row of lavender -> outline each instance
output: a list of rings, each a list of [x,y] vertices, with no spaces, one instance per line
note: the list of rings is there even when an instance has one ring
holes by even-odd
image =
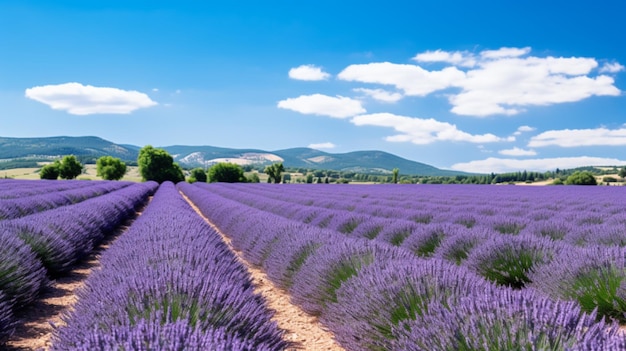
[[[54,333],[52,350],[78,349],[83,350],[282,350],[290,346],[283,338],[283,333],[271,319],[272,315],[261,296],[254,293],[249,273],[216,232],[185,201],[172,183],[166,182],[161,185],[150,204],[125,233],[119,237],[101,257],[101,268],[88,278],[73,310],[63,317],[67,324]]]
[[[626,346],[626,338],[618,333],[617,325],[601,319],[593,312],[585,313],[577,303],[556,300],[532,289],[515,290],[491,283],[468,268],[437,258],[424,259],[407,250],[382,242],[349,237],[329,228],[321,228],[268,213],[229,199],[212,191],[222,186],[196,186],[181,183],[177,186],[222,230],[231,237],[233,245],[243,252],[249,262],[262,267],[275,284],[289,291],[293,301],[309,313],[315,314],[333,333],[342,346],[349,350],[492,350],[516,349],[585,350],[623,350]],[[264,205],[271,207],[271,201],[265,199]]]
[[[47,210],[80,202],[90,198],[95,197],[129,186],[132,183],[126,182],[100,182],[78,181],[69,182],[51,181],[28,181],[0,180],[0,220],[14,219]]]
[[[0,200],[12,198],[17,198],[25,196],[29,196],[46,193],[50,191],[60,191],[80,188],[93,185],[93,182],[84,181],[78,182],[70,182],[57,180],[53,180],[44,182],[29,180],[0,179]]]
[[[350,237],[362,237],[402,247],[422,257],[437,257],[461,264],[498,284],[518,289],[530,286],[554,298],[578,301],[587,312],[597,309],[600,315],[616,319],[622,323],[626,323],[626,249],[626,221],[616,214],[610,223],[588,221],[568,224],[572,221],[567,211],[552,213],[553,217],[527,218],[522,226],[520,219],[503,216],[495,220],[476,222],[477,214],[466,208],[458,208],[460,213],[446,221],[416,221],[417,215],[413,211],[413,220],[377,217],[363,213],[300,204],[310,195],[309,202],[320,197],[311,186],[290,186],[273,193],[258,186],[244,189],[225,185],[198,185],[263,210],[288,218],[341,232]],[[567,202],[560,207],[580,208],[582,203],[591,203],[594,193],[598,199],[596,206],[605,208],[609,205],[625,207],[626,201],[620,190],[607,193],[607,188],[596,188],[598,193],[579,188],[580,193],[576,201],[572,198],[571,188],[542,188],[550,194],[553,203]],[[518,189],[513,187],[488,187],[463,186],[450,188],[447,193],[440,192],[437,202],[441,203],[448,197],[452,209],[455,202],[482,188],[482,195],[475,195],[480,200],[486,198],[489,191],[493,191],[494,211],[504,202],[515,202],[506,196],[522,199],[533,194],[534,188],[522,196]],[[402,187],[354,187],[362,192],[343,193],[341,200],[331,201],[338,208],[347,208],[356,197],[361,199],[382,190],[393,192]],[[428,199],[433,198],[429,194],[443,189],[436,186],[425,186],[413,194],[415,203],[420,202],[422,194]],[[275,199],[283,192],[292,196],[290,201]],[[535,191],[540,203],[545,203],[545,198]],[[576,241],[558,240],[562,238],[578,237]],[[463,224],[457,222],[460,217],[466,220]],[[409,207],[404,213],[412,213]],[[265,191],[267,196],[257,194]]]
[[[0,344],[9,336],[16,322],[15,313],[36,299],[40,292],[50,284],[50,279],[67,272],[79,260],[89,254],[100,241],[134,213],[137,208],[146,201],[148,196],[156,189],[158,183],[151,182],[122,187],[118,190],[71,205],[60,207],[12,220],[0,221],[0,322]]]
[[[499,186],[495,187],[432,185],[410,187],[387,185],[362,188],[346,185],[340,185],[329,187],[286,185],[278,191],[259,184],[242,189],[233,184],[223,184],[213,190],[237,199],[251,206],[263,206],[264,210],[299,220],[311,222],[323,226],[334,218],[353,216],[351,230],[366,219],[371,229],[359,230],[357,234],[373,236],[378,233],[371,233],[392,221],[401,220],[423,224],[440,225],[451,224],[450,230],[458,230],[480,234],[486,231],[507,234],[527,234],[550,237],[580,246],[595,244],[609,246],[626,246],[626,212],[622,210],[626,205],[624,189],[597,187],[529,187]],[[372,217],[380,218],[380,226],[371,221]],[[277,200],[269,202],[265,199]]]

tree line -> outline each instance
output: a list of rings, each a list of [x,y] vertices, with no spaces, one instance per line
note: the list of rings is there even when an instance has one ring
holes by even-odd
[[[622,181],[626,174],[626,168],[599,169],[594,167],[585,167],[569,170],[559,170],[543,172],[522,171],[496,174],[496,173],[473,175],[436,176],[402,175],[397,167],[387,174],[377,174],[342,171],[298,168],[287,168],[281,163],[275,163],[261,168],[257,165],[239,165],[231,163],[217,163],[207,169],[195,168],[187,171],[187,179],[183,169],[166,150],[147,145],[140,150],[137,163],[143,181],[152,180],[161,183],[165,181],[179,182],[186,180],[190,182],[261,182],[258,173],[266,173],[268,183],[342,183],[359,182],[417,184],[495,184],[524,182],[529,183],[552,179],[554,185],[567,184],[594,185],[598,183],[594,176],[618,172],[620,178],[606,177],[602,180],[607,183]],[[82,173],[82,165],[76,156],[70,155],[45,166],[40,170],[40,178],[45,179],[74,179]],[[97,175],[106,180],[118,180],[123,178],[127,170],[127,164],[120,159],[104,155],[96,160]],[[301,174],[301,177],[292,177],[292,173]]]

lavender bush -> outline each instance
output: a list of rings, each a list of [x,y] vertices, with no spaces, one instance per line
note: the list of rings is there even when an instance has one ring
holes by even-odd
[[[96,331],[87,335],[86,339],[77,342],[76,349],[87,350],[115,351],[122,350],[148,351],[153,350],[190,351],[220,350],[225,351],[268,351],[275,350],[274,346],[246,338],[237,338],[223,329],[215,329],[211,328],[204,330],[190,325],[181,321],[171,323],[161,324],[157,319],[147,320],[142,320],[133,326],[116,326],[107,334]]]
[[[307,268],[298,271],[293,278],[293,283],[289,291],[293,302],[300,306],[308,313],[315,315],[321,314],[329,303],[337,302],[336,290],[348,279],[356,275],[364,268],[376,261],[385,261],[396,258],[403,258],[414,257],[410,252],[374,242],[346,239],[321,247],[302,264]]]
[[[0,289],[0,346],[3,346],[8,338],[11,336],[14,328],[15,322],[12,311],[12,307],[13,303],[11,301],[7,300],[2,291]]]
[[[556,299],[576,300],[584,310],[590,312],[596,310],[599,316],[616,320],[622,323],[626,323],[626,249],[622,248],[591,247],[587,248],[572,248],[562,251],[552,263],[542,267],[531,275],[533,282],[532,286]]]
[[[559,251],[559,247],[550,239],[531,236],[505,236],[499,235],[492,240],[482,243],[471,252],[466,261],[466,265],[487,279],[495,282],[500,285],[507,286],[516,289],[522,288],[531,281],[529,274],[535,269],[552,261],[555,254]]]
[[[454,234],[444,237],[440,245],[435,250],[434,257],[441,258],[459,265],[465,261],[475,247],[498,235],[490,228],[484,228],[484,231],[480,232],[477,228],[472,231],[460,231]]]
[[[530,290],[514,291],[507,289],[496,290],[490,295],[474,295],[463,298],[456,304],[452,306],[434,303],[430,305],[430,313],[421,315],[407,324],[406,328],[395,329],[400,334],[388,350],[446,350],[450,351],[551,350],[617,350],[624,345],[625,337],[619,333],[618,325],[596,322],[595,314],[584,314],[576,303],[556,301]]]
[[[19,308],[33,301],[38,295],[41,290],[49,284],[45,269],[29,246],[16,236],[13,233],[14,228],[5,224],[0,224],[0,291],[4,296],[4,303],[9,304],[15,308]]]
[[[407,259],[380,260],[361,270],[358,275],[349,279],[338,289],[336,302],[331,302],[320,320],[335,332],[337,341],[347,350],[389,350],[393,342],[398,336],[398,330],[404,330],[408,322],[429,313],[429,307],[431,303],[451,304],[462,298],[472,294],[482,295],[491,294],[496,287],[482,278],[462,267],[455,266],[450,263],[438,259],[423,260],[415,258]]]

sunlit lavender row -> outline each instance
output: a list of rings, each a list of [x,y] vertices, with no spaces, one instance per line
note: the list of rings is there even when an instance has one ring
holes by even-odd
[[[55,180],[45,181],[45,182],[30,180],[8,179],[0,179],[0,200],[14,198],[16,198],[66,190],[77,189],[83,187],[95,186],[97,183],[89,181],[71,182]]]
[[[405,248],[421,257],[438,257],[466,266],[484,277],[501,285],[517,289],[532,287],[556,298],[578,301],[585,310],[590,312],[597,308],[600,315],[626,323],[626,274],[625,270],[626,218],[621,208],[626,207],[626,198],[621,188],[547,187],[537,188],[504,186],[500,187],[468,186],[338,186],[333,194],[332,187],[314,186],[285,186],[280,189],[258,185],[242,188],[229,184],[199,185],[253,207],[312,225],[340,232],[347,236],[365,238]]]
[[[292,301],[309,313],[316,315],[333,333],[342,346],[349,350],[479,350],[531,349],[542,350],[622,350],[626,345],[625,337],[618,332],[617,323],[624,310],[619,307],[597,313],[571,295],[585,291],[587,301],[596,301],[597,292],[592,290],[610,276],[612,286],[602,293],[614,307],[624,293],[624,251],[620,248],[595,247],[577,248],[567,243],[531,234],[503,233],[485,226],[482,232],[471,232],[474,227],[446,221],[424,199],[435,199],[436,208],[449,206],[452,213],[456,199],[468,201],[472,191],[478,192],[479,188],[385,187],[348,187],[302,186],[197,184],[193,185],[179,183],[178,187],[231,239],[234,246],[243,252],[248,261],[263,268],[276,285],[289,291]],[[414,203],[419,212],[430,211],[437,221],[410,221],[398,216],[391,219],[355,211],[353,200],[371,198],[380,201],[391,195]],[[547,269],[556,270],[551,264],[562,259],[573,260],[576,254],[587,254],[598,259],[558,270],[559,282],[546,284]],[[354,210],[330,210],[301,204],[321,200],[325,195],[329,202]],[[362,226],[371,227],[372,221],[381,227],[375,235],[354,235]],[[494,188],[492,197],[504,203],[508,201],[504,188],[484,187],[483,192]],[[405,232],[401,239],[386,231],[395,226]],[[561,287],[574,283],[568,294]],[[476,214],[465,207],[463,215]],[[494,213],[501,210],[496,203]],[[398,205],[400,200],[388,200]],[[429,195],[422,199],[421,192]]]
[[[125,182],[93,182],[85,181],[63,182],[55,181],[45,182],[28,180],[30,181],[0,180],[0,220],[12,219],[21,217],[62,206],[73,204],[90,198],[99,196],[128,186],[133,183]]]
[[[84,350],[282,350],[290,345],[283,338],[283,333],[271,319],[272,313],[261,296],[254,293],[251,279],[247,271],[217,233],[185,202],[172,183],[163,183],[140,217],[101,255],[101,268],[88,278],[84,288],[78,294],[78,301],[71,312],[64,317],[68,325],[57,330],[53,339],[53,350],[79,349]]]
[[[150,182],[123,187],[75,204],[60,207],[15,219],[0,222],[0,320],[10,322],[0,323],[0,337],[9,335],[19,310],[35,300],[41,291],[49,285],[50,279],[63,274],[93,250],[95,246],[114,230],[125,220],[134,215],[135,211],[157,187],[157,183]]]

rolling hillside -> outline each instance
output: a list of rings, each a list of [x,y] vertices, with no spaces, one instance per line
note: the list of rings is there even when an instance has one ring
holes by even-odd
[[[206,167],[218,162],[230,162],[242,165],[266,165],[276,162],[283,162],[286,167],[348,171],[363,173],[390,173],[395,168],[399,168],[402,174],[450,176],[465,173],[435,168],[426,164],[409,160],[381,151],[358,151],[338,154],[325,152],[308,148],[295,148],[273,151],[254,149],[237,149],[208,146],[192,146],[176,145],[162,147],[174,157],[175,161],[188,168],[201,166]],[[72,155],[96,158],[107,154],[125,161],[136,162],[140,146],[116,144],[95,136],[77,137],[60,136],[43,138],[12,138],[0,137],[0,160],[55,158],[65,155]]]

